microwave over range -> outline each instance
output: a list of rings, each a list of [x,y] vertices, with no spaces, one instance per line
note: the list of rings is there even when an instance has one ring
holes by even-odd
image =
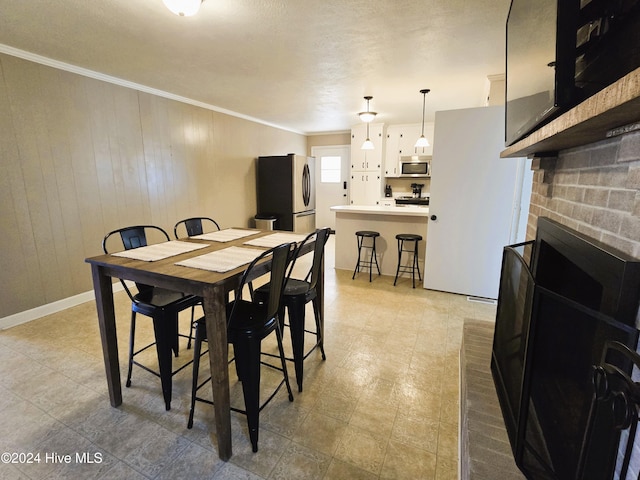
[[[400,177],[430,177],[431,173],[430,162],[432,157],[428,156],[420,156],[415,155],[411,156],[404,156],[400,157]]]

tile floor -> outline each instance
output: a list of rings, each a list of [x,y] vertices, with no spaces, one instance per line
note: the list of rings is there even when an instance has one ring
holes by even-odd
[[[370,284],[365,273],[353,281],[350,272],[332,269],[332,238],[327,248],[325,313],[326,319],[325,362],[316,351],[305,362],[304,390],[290,403],[282,390],[261,414],[259,452],[251,453],[244,416],[232,413],[233,455],[229,462],[220,461],[208,428],[213,416],[210,405],[197,404],[193,430],[186,429],[190,394],[190,367],[174,376],[172,410],[165,411],[158,378],[134,367],[132,387],[123,389],[123,406],[113,409],[108,401],[95,308],[91,302],[0,332],[0,452],[13,452],[18,463],[0,463],[0,480],[21,478],[188,479],[457,479],[458,433],[458,357],[464,318],[493,320],[496,307],[469,301],[462,296],[411,288],[410,279],[402,279],[394,289],[392,277],[378,277]],[[130,305],[124,292],[116,294],[121,370],[124,380]],[[235,369],[231,367],[232,404],[242,404]],[[138,336],[151,338],[150,323],[140,316]],[[177,364],[188,361],[191,354],[183,342]],[[269,383],[270,375],[264,373],[264,384]],[[289,372],[295,386],[292,364]],[[153,363],[153,351],[147,360]]]

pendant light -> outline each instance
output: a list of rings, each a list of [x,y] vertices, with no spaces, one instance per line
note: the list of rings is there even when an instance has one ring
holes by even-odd
[[[163,0],[163,2],[168,9],[173,13],[180,16],[193,16],[198,12],[200,7],[203,0]]]
[[[361,147],[362,150],[372,150],[374,149],[374,145],[369,136],[369,123],[367,123],[366,128],[367,132],[366,139],[363,143]]]
[[[374,150],[374,143],[370,140],[369,131],[369,123],[374,119],[377,114],[376,112],[371,112],[369,109],[369,102],[374,97],[370,96],[365,96],[364,98],[367,103],[367,108],[366,112],[361,112],[358,114],[361,120],[367,124],[366,127],[367,132],[366,135],[366,139],[361,148],[363,150]]]
[[[365,96],[364,98],[367,102],[367,109],[365,112],[361,112],[358,114],[360,118],[363,122],[369,123],[373,121],[377,114],[378,113],[369,111],[369,101],[374,97],[370,96]]]
[[[429,143],[427,139],[424,134],[425,112],[426,98],[426,94],[430,92],[430,89],[423,89],[419,91],[423,96],[423,105],[422,122],[422,126],[421,135],[418,139],[415,144],[415,148],[424,148],[429,146]]]

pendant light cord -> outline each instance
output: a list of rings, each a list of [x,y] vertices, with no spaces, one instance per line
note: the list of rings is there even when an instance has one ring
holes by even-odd
[[[423,94],[423,107],[422,124],[422,128],[421,133],[423,137],[424,135],[425,113],[426,107],[426,94],[430,92],[430,90],[428,89],[424,89],[419,92]]]

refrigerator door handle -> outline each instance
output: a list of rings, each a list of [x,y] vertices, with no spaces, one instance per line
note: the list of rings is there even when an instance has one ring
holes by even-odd
[[[311,192],[310,175],[309,165],[305,163],[303,170],[302,177],[302,181],[303,181],[302,185],[303,201],[305,206],[308,206],[309,204]]]
[[[302,217],[311,215],[315,215],[315,210],[308,210],[310,211],[301,212],[293,214],[297,217]]]

